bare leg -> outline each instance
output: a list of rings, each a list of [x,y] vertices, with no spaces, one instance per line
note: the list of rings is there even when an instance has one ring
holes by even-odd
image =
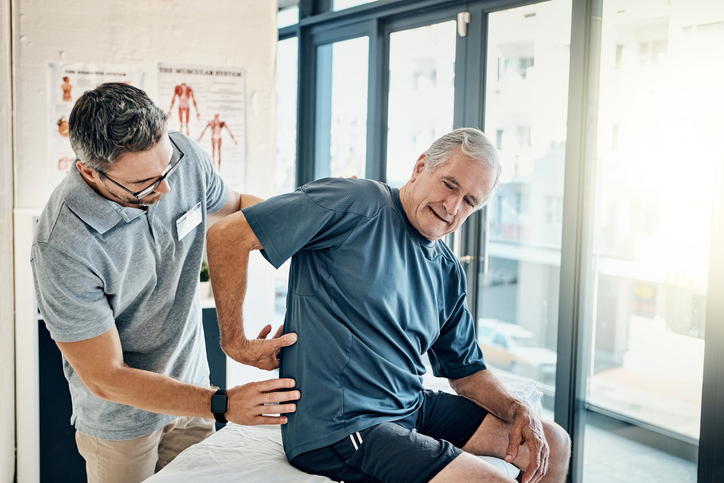
[[[504,475],[495,468],[472,455],[486,455],[493,456],[503,459],[507,448],[510,425],[492,415],[488,415],[470,440],[462,449],[471,455],[464,454],[457,458],[431,480],[431,483],[458,483],[462,481],[481,481],[495,483],[501,482],[514,483],[516,480]],[[542,421],[544,431],[550,450],[547,473],[538,482],[543,483],[564,483],[568,470],[568,464],[570,456],[570,439],[566,432],[556,424],[548,421]],[[517,457],[512,463],[523,471],[529,466],[529,452],[527,446],[520,446]]]
[[[186,133],[187,137],[189,134],[189,125],[188,127],[189,120],[190,108],[185,108],[184,111],[185,119]]]
[[[223,140],[219,139],[217,148],[218,152],[218,167],[220,171],[221,157],[221,147],[222,141]]]
[[[504,475],[498,468],[468,453],[464,453],[456,458],[431,480],[430,483],[455,483],[477,481],[488,483],[516,483],[515,479],[509,476]]]
[[[220,162],[218,150],[217,145],[216,143],[212,141],[212,158],[214,165],[218,172],[220,169]]]

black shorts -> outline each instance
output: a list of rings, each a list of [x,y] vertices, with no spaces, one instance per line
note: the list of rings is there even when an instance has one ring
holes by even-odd
[[[299,455],[291,461],[292,465],[305,472],[323,475],[337,481],[348,483],[366,482],[375,483],[426,483],[462,452],[461,447],[465,445],[479,427],[488,412],[465,398],[442,392],[425,391],[423,403],[420,409],[405,419],[380,424],[353,434],[332,445]]]

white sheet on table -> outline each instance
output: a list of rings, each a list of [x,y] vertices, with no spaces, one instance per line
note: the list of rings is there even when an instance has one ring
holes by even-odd
[[[186,450],[160,472],[145,481],[149,483],[208,482],[222,483],[251,482],[286,483],[323,483],[333,481],[325,477],[310,475],[300,471],[289,464],[282,446],[280,426],[243,426],[230,423],[220,431],[203,441]]]

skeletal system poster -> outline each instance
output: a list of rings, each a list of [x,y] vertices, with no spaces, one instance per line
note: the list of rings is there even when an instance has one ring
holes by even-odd
[[[158,63],[158,91],[156,103],[161,107],[169,110],[169,129],[178,130],[194,139],[211,155],[215,169],[233,189],[244,190],[245,158],[245,119],[246,115],[245,96],[245,75],[242,68],[219,67]]]
[[[117,65],[80,63],[48,63],[48,152],[51,176],[53,184],[57,184],[69,171],[75,157],[68,138],[68,121],[70,113],[77,99],[85,92],[105,82],[123,82],[142,89],[143,73],[141,68]]]

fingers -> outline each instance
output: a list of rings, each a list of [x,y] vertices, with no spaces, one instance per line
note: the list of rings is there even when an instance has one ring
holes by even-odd
[[[283,414],[292,413],[296,411],[296,404],[279,404],[277,405],[272,405],[264,406],[264,411],[263,415]]]
[[[235,387],[228,391],[229,399],[229,411],[227,411],[227,419],[236,423],[246,425],[269,424],[286,424],[287,418],[281,415],[296,412],[296,406],[295,401],[301,398],[299,390],[289,390],[295,386],[294,379],[284,378],[251,383]]]
[[[283,325],[279,327],[273,338],[279,338],[283,333],[283,329],[284,329]]]
[[[509,463],[514,461],[518,454],[518,448],[522,442],[522,436],[519,431],[512,431],[509,435],[509,443],[506,452],[505,461]]]
[[[529,449],[529,464],[523,476],[522,482],[526,483],[538,483],[548,471],[548,458],[550,450],[545,440],[536,439],[526,444]]]
[[[239,362],[265,370],[272,370],[279,367],[279,362],[280,350],[285,347],[292,345],[297,341],[297,335],[293,333],[282,335],[276,338],[270,339],[264,338],[271,332],[271,326],[267,326],[262,331],[257,339],[247,339],[243,347],[236,353],[232,357]]]
[[[287,389],[293,388],[296,384],[294,379],[288,378],[281,378],[275,379],[246,384],[251,388],[252,388],[259,393],[275,393]],[[288,391],[286,392],[280,392],[280,394],[290,395],[295,392],[298,393],[298,391]],[[298,397],[288,397],[286,400],[300,399]]]
[[[271,425],[286,424],[289,420],[283,416],[278,417],[266,416],[260,416],[255,418],[252,425]]]
[[[270,325],[266,325],[261,331],[257,337],[257,339],[266,339],[267,335],[268,336],[272,329],[272,326]]]
[[[522,479],[523,483],[534,483],[538,482],[543,475],[541,471],[540,458],[540,453],[534,448],[530,448],[530,459],[529,464],[524,474]]]

